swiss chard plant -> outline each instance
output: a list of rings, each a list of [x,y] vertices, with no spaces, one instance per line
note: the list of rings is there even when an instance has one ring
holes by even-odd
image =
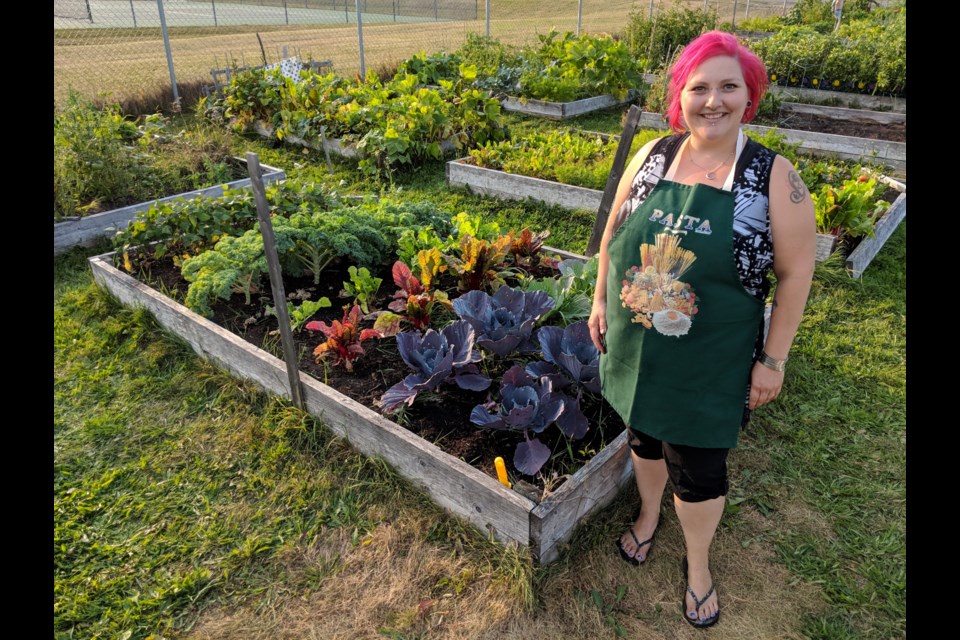
[[[350,265],[347,270],[351,281],[343,283],[344,289],[339,293],[341,297],[351,297],[354,303],[360,307],[364,314],[369,314],[376,309],[375,305],[382,279],[372,275],[367,267],[358,267]]]
[[[305,329],[313,331],[319,331],[327,338],[314,349],[314,355],[317,362],[329,361],[332,366],[342,365],[349,372],[353,372],[353,365],[356,360],[365,354],[362,344],[369,339],[382,337],[381,333],[375,329],[364,329],[360,328],[361,309],[355,304],[352,308],[344,310],[344,315],[341,321],[333,320],[331,324],[321,321],[313,321],[306,324]]]
[[[458,287],[460,291],[487,290],[495,290],[505,283],[505,276],[512,274],[506,260],[513,238],[512,233],[490,241],[466,235],[459,240],[458,255],[445,255],[444,257],[451,271],[458,276]]]
[[[888,207],[888,203],[878,197],[876,179],[862,177],[855,180],[847,180],[839,187],[825,185],[817,192],[811,194],[814,200],[817,229],[818,233],[831,234],[840,238],[847,236],[854,238],[864,236],[873,237],[876,221]]]
[[[535,437],[561,417],[567,405],[565,394],[554,391],[549,377],[537,379],[528,375],[520,365],[514,365],[503,374],[499,392],[500,402],[493,401],[475,406],[470,415],[470,421],[480,427],[489,429],[518,431],[523,433],[524,441],[518,444],[513,457],[514,466],[522,473],[533,476],[538,472],[550,457],[551,449]]]
[[[328,297],[322,297],[318,300],[314,301],[308,299],[303,301],[298,305],[291,301],[287,301],[286,305],[291,329],[294,332],[299,332],[303,327],[320,309],[331,307],[332,304]],[[266,314],[279,317],[275,308],[267,304],[264,309]]]
[[[377,403],[385,413],[395,412],[402,404],[412,405],[419,393],[436,390],[443,382],[454,383],[461,388],[474,391],[484,391],[491,385],[491,380],[480,372],[476,364],[483,358],[474,348],[474,330],[468,322],[458,320],[438,332],[431,329],[424,331],[402,332],[395,335],[400,356],[413,372],[387,390]]]
[[[409,267],[401,261],[396,261],[392,269],[393,282],[399,289],[393,294],[393,301],[388,305],[389,309],[399,314],[417,330],[424,331],[429,328],[434,315],[435,306],[439,305],[450,310],[453,308],[446,293],[439,289],[429,289],[418,279],[414,276]]]
[[[493,296],[479,290],[471,291],[456,298],[453,302],[453,308],[457,315],[472,326],[476,333],[477,345],[502,358],[515,351],[523,353],[537,350],[538,346],[534,333],[534,327],[539,318],[554,305],[554,300],[542,291],[525,291],[502,285]]]

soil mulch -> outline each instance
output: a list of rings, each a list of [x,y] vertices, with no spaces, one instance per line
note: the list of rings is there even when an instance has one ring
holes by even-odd
[[[889,124],[824,117],[812,114],[799,113],[790,111],[783,111],[775,118],[756,119],[753,123],[763,126],[770,126],[779,128],[805,131],[896,142],[906,142],[906,123],[893,123]]]
[[[485,356],[480,368],[494,381],[487,391],[462,390],[453,383],[444,383],[436,392],[419,392],[413,404],[398,415],[385,416],[418,436],[491,476],[496,477],[494,459],[502,455],[510,475],[526,481],[529,497],[540,495],[545,487],[555,490],[567,475],[578,469],[626,428],[623,421],[601,396],[585,393],[580,404],[592,427],[583,439],[569,442],[554,424],[539,434],[531,434],[552,449],[553,455],[536,477],[519,474],[512,463],[515,447],[524,440],[520,432],[481,429],[469,421],[470,412],[476,405],[499,399],[499,387],[502,374],[511,364],[537,360],[537,353],[523,359],[508,357],[510,363],[496,362],[490,354],[479,349]],[[412,372],[400,356],[394,337],[367,340],[363,344],[365,354],[354,362],[352,374],[343,367],[315,361],[312,350],[326,339],[321,332],[302,329],[293,334],[301,371],[367,407],[382,413],[376,403],[386,390]],[[209,320],[283,360],[277,317],[263,313],[265,305],[274,306],[268,278],[264,275],[260,292],[252,295],[250,304],[246,304],[242,294],[234,294],[229,301],[218,301],[211,305],[215,313]],[[324,270],[320,285],[315,285],[311,277],[284,277],[284,291],[288,297],[300,291],[315,301],[325,295],[333,306],[319,310],[311,319],[330,323],[334,320],[342,321],[346,300],[339,297],[343,282],[349,282],[348,264],[332,264]],[[141,265],[140,279],[156,289],[162,290],[182,304],[189,286],[169,257]],[[389,267],[372,270],[373,276],[382,278],[381,295],[390,296],[395,289]],[[373,327],[373,318],[360,322],[363,328]],[[540,270],[535,277],[558,275]],[[389,300],[380,300],[380,308],[385,308]],[[454,290],[450,295],[451,301],[458,295]],[[450,320],[458,319],[451,313]]]

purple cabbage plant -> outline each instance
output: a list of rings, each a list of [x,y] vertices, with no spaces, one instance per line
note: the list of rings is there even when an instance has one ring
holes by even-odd
[[[419,392],[435,390],[445,381],[455,382],[462,390],[485,391],[493,381],[480,373],[476,363],[483,358],[474,348],[474,330],[470,324],[464,321],[456,321],[438,332],[428,329],[424,334],[418,331],[398,333],[396,337],[399,352],[404,361],[414,372],[387,390],[377,403],[385,413],[393,412],[403,403],[411,406]]]
[[[530,433],[539,434],[556,421],[558,425],[567,405],[566,394],[554,391],[549,376],[538,379],[527,374],[521,365],[513,365],[503,376],[500,388],[500,403],[492,402],[475,406],[470,415],[471,422],[483,428],[520,431],[524,434],[524,441],[518,444],[513,457],[514,465],[520,472],[531,476],[536,474],[550,457],[551,449],[535,437],[531,438]],[[560,427],[567,436],[575,439],[581,436]]]
[[[534,325],[541,316],[553,308],[555,300],[543,291],[528,291],[502,286],[492,296],[481,290],[469,291],[453,301],[453,309],[461,319],[469,322],[476,332],[478,346],[485,349],[502,358],[514,351],[529,352],[539,350],[533,334]]]
[[[583,392],[600,393],[599,366],[599,352],[591,340],[587,321],[578,321],[563,328],[555,326],[544,326],[537,332],[544,360],[530,363],[525,369],[528,374],[541,380],[547,379],[564,395],[566,406],[558,425],[566,432],[575,433],[582,437],[589,428],[588,420],[579,407]],[[563,391],[576,389],[576,397],[570,397]]]

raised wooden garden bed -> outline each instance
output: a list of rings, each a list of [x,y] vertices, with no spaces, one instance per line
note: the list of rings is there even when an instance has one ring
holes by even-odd
[[[883,109],[898,113],[906,113],[906,99],[903,98],[818,89],[772,85],[769,90],[785,101],[796,101],[801,98],[810,101],[817,100],[821,101],[836,100],[850,108],[878,110]]]
[[[611,95],[602,95],[569,102],[554,102],[512,97],[507,97],[501,100],[501,105],[504,110],[556,120],[563,120],[579,116],[588,113],[629,103],[631,99],[621,100]]]
[[[154,205],[179,199],[190,200],[201,196],[208,197],[219,197],[225,189],[249,188],[251,183],[250,177],[226,183],[140,203],[92,215],[55,223],[54,228],[54,256],[76,246],[88,246],[100,239],[115,236],[117,232],[125,228],[135,217],[137,213],[147,210]],[[270,183],[285,179],[286,175],[283,170],[262,164],[263,170],[263,182]],[[246,159],[236,158],[245,168]]]
[[[468,187],[473,192],[505,199],[523,200],[530,198],[544,203],[561,206],[570,209],[581,209],[597,211],[602,197],[602,191],[577,186],[567,185],[543,179],[508,173],[498,170],[478,167],[468,163],[469,156],[446,162],[446,173],[448,184],[452,186]]]
[[[906,114],[902,113],[827,106],[790,102],[783,102],[780,106],[781,112],[785,111],[795,113],[799,113],[840,120],[869,123],[892,124],[902,124],[906,122]]]
[[[800,143],[799,152],[817,156],[832,157],[847,160],[875,162],[892,167],[895,175],[906,175],[906,143],[828,134],[806,131],[786,129],[748,124],[743,126],[747,132],[754,131],[759,134],[775,131],[783,136],[788,143]],[[666,120],[658,113],[644,112],[641,116],[640,127],[659,129],[669,128]]]
[[[620,434],[558,488],[538,503],[503,485],[496,480],[336,390],[301,372],[302,397],[307,410],[364,454],[384,459],[406,478],[429,494],[436,503],[502,542],[528,546],[536,562],[548,563],[558,559],[561,545],[571,538],[579,522],[610,503],[632,476],[626,432]],[[152,313],[163,327],[187,341],[196,353],[241,378],[254,381],[267,391],[290,398],[286,363],[113,267],[111,253],[89,259],[95,280],[127,306],[141,307]]]

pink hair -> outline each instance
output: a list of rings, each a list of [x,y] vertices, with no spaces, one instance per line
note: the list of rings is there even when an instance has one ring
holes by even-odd
[[[673,131],[679,133],[685,131],[686,127],[681,121],[680,94],[690,75],[705,61],[715,56],[729,56],[738,60],[748,89],[750,103],[745,112],[741,122],[750,122],[754,117],[769,84],[765,65],[759,57],[741,44],[733,34],[714,30],[702,34],[686,45],[668,72],[667,105],[667,119]]]

